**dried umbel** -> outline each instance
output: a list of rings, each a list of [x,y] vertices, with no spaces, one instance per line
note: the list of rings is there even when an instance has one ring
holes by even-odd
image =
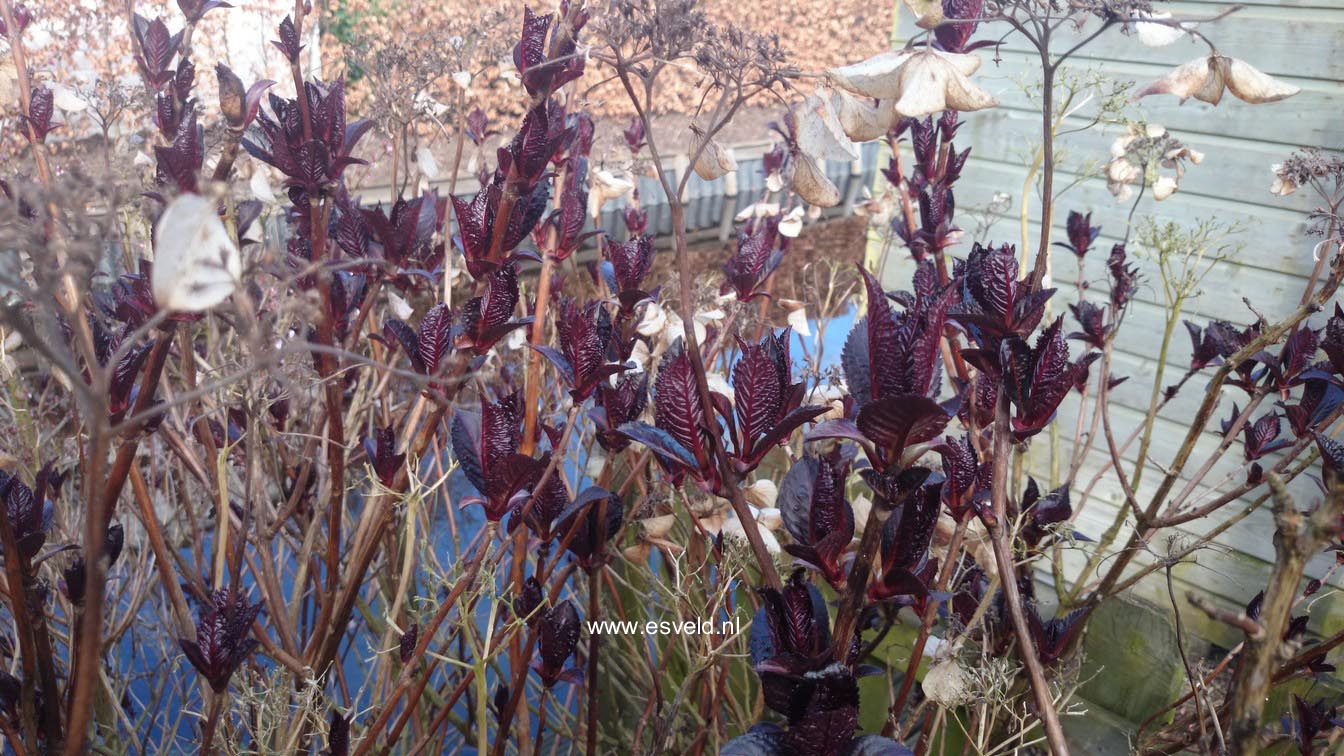
[[[1133,100],[1156,94],[1173,94],[1183,102],[1192,97],[1216,106],[1221,100],[1225,90],[1244,101],[1253,104],[1261,104],[1282,100],[1300,92],[1300,87],[1282,82],[1260,71],[1244,61],[1216,53],[1188,62],[1133,94]]]
[[[995,98],[971,82],[968,77],[979,68],[981,61],[978,56],[958,53],[948,53],[929,47],[915,51],[907,50],[883,53],[856,64],[830,70],[827,76],[839,86],[861,96],[894,100],[895,111],[902,116],[916,118],[950,109],[967,112],[993,107],[998,104]]]

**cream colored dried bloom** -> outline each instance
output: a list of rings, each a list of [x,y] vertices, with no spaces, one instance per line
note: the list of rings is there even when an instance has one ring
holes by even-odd
[[[1139,21],[1134,24],[1134,29],[1141,44],[1148,47],[1161,47],[1169,45],[1183,38],[1187,33],[1186,29],[1192,29],[1197,25],[1191,22],[1183,22],[1178,25],[1167,23],[1157,23],[1163,21],[1170,21],[1173,17],[1170,12],[1158,12],[1146,13],[1139,10],[1137,17],[1147,19],[1153,19],[1153,21]]]
[[[639,521],[641,527],[639,538],[635,544],[623,550],[624,557],[633,562],[639,563],[647,561],[654,547],[670,557],[682,553],[683,547],[666,539],[675,523],[675,515],[669,514],[647,518]]]
[[[928,47],[913,51],[905,50],[880,54],[859,63],[830,70],[829,76],[837,85],[858,95],[883,100],[891,100],[896,114],[909,117],[919,117],[949,109],[967,112],[993,107],[999,103],[991,96],[966,78],[980,67],[981,62],[979,56],[944,52]]]
[[[633,179],[627,175],[619,176],[605,169],[598,169],[589,172],[589,189],[588,212],[590,216],[596,217],[607,201],[621,197],[633,191],[635,185]]]
[[[955,658],[949,658],[936,663],[927,671],[921,687],[928,698],[935,703],[944,707],[956,707],[969,701],[973,695],[973,689],[967,674],[961,667]]]
[[[1154,198],[1159,201],[1165,200],[1177,191],[1178,187],[1177,181],[1174,177],[1162,175],[1157,178],[1153,183],[1152,188]]]
[[[1173,94],[1183,102],[1191,97],[1215,105],[1221,101],[1225,89],[1241,100],[1254,104],[1274,102],[1297,94],[1301,88],[1280,81],[1260,71],[1242,60],[1215,53],[1182,65],[1135,93],[1132,100],[1155,94]]]
[[[757,507],[764,509],[773,508],[777,499],[778,489],[774,482],[767,478],[762,478],[754,482],[743,490],[744,496],[748,502]]]
[[[1299,187],[1294,177],[1288,172],[1284,170],[1284,164],[1280,163],[1272,165],[1272,170],[1275,174],[1275,178],[1270,190],[1273,195],[1280,196],[1287,196],[1296,192]]]
[[[858,63],[832,69],[828,73],[828,78],[844,89],[857,95],[882,100],[895,100],[901,97],[909,71],[908,64],[918,61],[925,61],[915,68],[928,65],[928,59],[933,58],[950,64],[957,73],[964,77],[972,74],[981,66],[981,59],[976,55],[943,52],[927,48],[917,50],[905,49],[881,53]]]

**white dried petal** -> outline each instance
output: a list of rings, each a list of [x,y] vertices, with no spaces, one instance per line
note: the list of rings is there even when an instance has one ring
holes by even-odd
[[[54,84],[49,87],[52,92],[54,106],[68,113],[82,112],[88,108],[88,103],[78,96],[69,88]]]
[[[1300,92],[1300,87],[1282,82],[1260,71],[1244,61],[1234,58],[1219,56],[1220,69],[1223,70],[1228,90],[1235,96],[1249,103],[1260,104],[1278,101],[1294,95]]]
[[[780,235],[789,238],[796,238],[801,232],[803,225],[803,215],[804,211],[802,206],[796,206],[780,220],[777,229]]]
[[[721,177],[737,169],[737,164],[731,150],[721,145],[714,139],[710,138],[706,140],[704,135],[694,129],[696,136],[691,145],[692,152],[698,154],[694,167],[696,174],[703,180],[710,181]]]
[[[831,104],[831,100],[824,89],[808,97],[794,110],[795,134],[799,149],[817,159],[824,160],[849,161],[857,160],[860,154],[858,148],[848,136]]]
[[[155,254],[151,277],[151,286],[156,303],[162,310],[183,312],[201,312],[216,306],[232,294],[239,282],[242,270],[240,251],[218,216],[214,201],[194,194],[184,194],[173,200],[163,212],[155,229],[154,242]]]
[[[600,214],[602,208],[607,201],[619,198],[633,191],[635,185],[633,179],[626,175],[619,176],[605,169],[598,169],[589,172],[589,190],[588,211],[589,215],[595,217]]]
[[[899,70],[914,53],[907,49],[883,52],[857,63],[828,70],[828,78],[837,85],[855,94],[876,99],[892,99],[898,97],[900,89],[899,78]]]
[[[1178,188],[1178,184],[1175,178],[1163,175],[1158,177],[1158,179],[1153,183],[1152,190],[1154,198],[1159,201],[1166,199],[1176,192]]]
[[[732,400],[734,396],[733,390],[725,376],[719,372],[707,372],[706,379],[709,391],[719,393]]]
[[[431,150],[427,145],[420,145],[415,152],[416,164],[423,175],[431,179],[439,177],[439,168]]]
[[[1209,57],[1202,57],[1177,67],[1164,76],[1135,92],[1131,99],[1135,101],[1144,97],[1156,94],[1171,94],[1176,96],[1183,102],[1202,91],[1214,77]],[[1217,104],[1217,99],[1209,100],[1204,97],[1198,98]],[[1221,84],[1218,92],[1221,96]]]
[[[735,517],[723,523],[719,532],[726,538],[732,539],[743,544],[749,543],[740,520]],[[771,554],[778,554],[781,550],[779,542],[769,530],[764,528],[757,528],[767,552]]]
[[[778,214],[781,206],[777,203],[756,202],[751,204],[746,207],[735,216],[734,220],[738,222],[744,222],[753,218],[771,217]]]
[[[943,707],[955,707],[970,701],[973,695],[973,690],[968,677],[955,658],[950,658],[934,664],[926,673],[921,685],[923,691],[930,700]]]
[[[767,478],[755,480],[751,485],[744,489],[744,495],[747,501],[756,506],[765,509],[774,507],[778,493],[778,489],[774,482]]]
[[[788,309],[787,324],[793,332],[804,338],[808,338],[812,336],[805,303],[797,300],[780,300],[780,303]]]
[[[831,109],[835,112],[836,116],[845,135],[854,142],[865,142],[881,138],[887,134],[896,121],[896,114],[891,100],[879,101],[876,105],[857,98],[848,92],[837,88],[830,96]]]
[[[267,204],[277,204],[278,200],[271,186],[266,169],[258,163],[249,181],[249,189],[255,198]]]
[[[926,49],[912,56],[901,70],[899,94],[894,106],[896,113],[909,117],[921,117],[951,108],[967,112],[993,107],[998,101],[966,77],[980,66],[979,57],[972,55],[952,54]]]
[[[641,319],[636,327],[636,331],[639,335],[650,338],[661,333],[667,325],[668,319],[665,310],[656,302],[648,302],[644,307]]]
[[[644,536],[651,538],[664,538],[668,535],[675,523],[676,517],[672,514],[664,515],[647,518],[640,521]]]
[[[793,188],[800,198],[817,208],[829,208],[839,204],[841,197],[839,190],[813,158],[805,153],[798,153],[793,156]]]
[[[1169,45],[1179,40],[1186,35],[1186,31],[1181,27],[1167,24],[1138,21],[1134,25],[1137,36],[1141,44],[1148,47],[1161,47]],[[1172,20],[1172,14],[1168,12],[1159,12],[1147,13],[1139,11],[1135,14],[1141,18],[1148,18],[1156,20]]]

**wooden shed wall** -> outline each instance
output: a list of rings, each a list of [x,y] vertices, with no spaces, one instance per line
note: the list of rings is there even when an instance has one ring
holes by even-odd
[[[1150,97],[1130,108],[1128,118],[1160,124],[1207,156],[1203,164],[1189,168],[1176,195],[1160,203],[1144,200],[1137,217],[1191,224],[1207,217],[1241,225],[1239,254],[1216,265],[1203,281],[1201,297],[1187,304],[1183,317],[1202,324],[1215,317],[1245,324],[1254,318],[1242,298],[1272,320],[1295,307],[1313,264],[1313,248],[1320,238],[1307,236],[1307,213],[1317,205],[1308,191],[1284,198],[1270,194],[1271,167],[1299,147],[1344,148],[1344,58],[1335,53],[1344,45],[1344,4],[1336,0],[1251,0],[1243,11],[1201,29],[1225,52],[1303,89],[1299,95],[1282,102],[1254,107],[1228,96],[1217,108],[1193,100],[1181,106],[1173,97]],[[998,50],[981,50],[985,63],[973,79],[1000,99],[999,108],[967,115],[958,146],[973,146],[972,157],[957,188],[957,221],[971,230],[996,191],[1010,194],[1013,206],[990,229],[991,240],[1016,242],[1021,234],[1018,218],[1029,156],[1039,142],[1040,113],[1020,84],[1040,84],[1034,49],[1015,36]],[[1131,377],[1113,393],[1115,430],[1122,439],[1139,423],[1149,404],[1166,310],[1155,264],[1131,243],[1146,281],[1116,344],[1114,373]],[[1188,585],[1232,603],[1243,603],[1262,588],[1273,553],[1273,519],[1265,506],[1218,538],[1219,549],[1200,552],[1197,565],[1182,566],[1177,576]],[[1112,79],[1144,83],[1205,52],[1202,45],[1185,41],[1163,48],[1147,48],[1114,29],[1067,64],[1079,73],[1093,67]],[[1125,233],[1128,204],[1115,201],[1098,175],[1070,188],[1058,202],[1053,237],[1063,239],[1067,210],[1090,211],[1103,230],[1097,247],[1084,263],[1083,277],[1095,302],[1106,296],[1105,254]],[[1150,461],[1171,459],[1203,394],[1199,375],[1159,416]],[[1064,163],[1056,173],[1056,188],[1072,183],[1085,163],[1106,161],[1110,144],[1124,128],[1117,126],[1061,137]],[[1096,538],[1112,523],[1122,499],[1114,478],[1104,480],[1079,519],[1078,529]],[[1075,256],[1059,248],[1053,255],[1056,314],[1077,300]],[[1178,325],[1162,384],[1175,383],[1189,364],[1190,342]],[[909,282],[909,256],[899,248],[886,259],[887,284],[894,287]],[[1179,16],[1211,16],[1227,6],[1212,2],[1176,2],[1162,5]],[[1241,460],[1239,441],[1207,480],[1218,481],[1235,472]],[[1107,458],[1101,443],[1091,453],[1075,483],[1082,486]],[[1240,502],[1184,530],[1186,535],[1198,535],[1243,507]],[[1030,239],[1038,240],[1039,189],[1029,188]],[[1059,412],[1061,436],[1071,438],[1077,412],[1076,401]],[[1041,437],[1031,455],[1034,469],[1048,472],[1048,441]],[[1208,432],[1186,470],[1197,469],[1218,438]],[[1064,31],[1055,48],[1064,49],[1097,27],[1094,19],[1079,32]],[[1096,109],[1090,102],[1065,123],[1064,131],[1087,124]],[[1139,494],[1150,495],[1162,472],[1149,463]],[[897,45],[915,25],[903,9],[897,25]],[[1238,392],[1228,391],[1214,418],[1227,416]],[[1293,488],[1306,500],[1315,493],[1312,484],[1302,480]],[[1328,559],[1313,560],[1307,573],[1323,575]],[[1066,563],[1075,570],[1083,561],[1076,553]],[[1126,456],[1132,474],[1137,443]],[[969,239],[952,253],[964,256]]]

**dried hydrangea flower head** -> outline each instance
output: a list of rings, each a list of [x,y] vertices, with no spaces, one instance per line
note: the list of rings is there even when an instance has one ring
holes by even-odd
[[[1164,127],[1154,124],[1130,123],[1125,134],[1115,140],[1111,148],[1111,160],[1106,164],[1105,171],[1109,190],[1120,201],[1126,201],[1133,196],[1132,184],[1141,181],[1151,189],[1156,200],[1163,200],[1171,196],[1179,187],[1179,180],[1184,176],[1186,163],[1197,164],[1202,162],[1204,155],[1172,136]],[[1172,172],[1164,174],[1163,169]]]

